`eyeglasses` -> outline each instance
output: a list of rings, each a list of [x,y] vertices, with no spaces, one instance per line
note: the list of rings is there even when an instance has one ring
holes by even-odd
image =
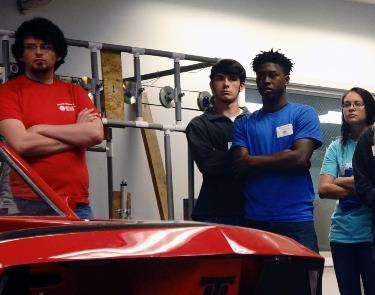
[[[352,107],[356,109],[361,108],[362,108],[366,105],[362,102],[358,101],[353,101],[355,102],[346,102],[342,104],[342,108],[345,109],[350,109]]]
[[[26,50],[32,51],[36,51],[38,48],[42,51],[49,51],[53,50],[53,48],[52,44],[47,43],[43,43],[38,45],[38,44],[31,43],[27,43],[23,45]]]

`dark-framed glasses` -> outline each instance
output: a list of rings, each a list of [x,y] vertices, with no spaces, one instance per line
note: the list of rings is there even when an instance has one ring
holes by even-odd
[[[52,44],[46,43],[37,44],[33,43],[25,43],[24,46],[25,49],[31,51],[36,51],[39,47],[39,50],[44,51],[49,51],[53,50],[53,48]]]
[[[363,102],[359,101],[356,101],[352,102],[345,102],[342,104],[342,108],[345,109],[350,109],[352,107],[356,109],[362,108],[366,105]]]

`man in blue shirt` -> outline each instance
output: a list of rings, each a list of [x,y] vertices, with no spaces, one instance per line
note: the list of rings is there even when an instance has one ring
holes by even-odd
[[[293,66],[292,62],[283,54],[272,50],[262,52],[255,57],[252,64],[255,73],[258,90],[262,97],[263,107],[252,114],[236,120],[234,128],[232,149],[234,154],[233,169],[236,175],[246,177],[245,194],[245,214],[247,226],[273,232],[291,237],[312,250],[319,252],[313,219],[313,208],[314,194],[312,180],[309,172],[311,156],[314,150],[322,145],[322,137],[318,115],[312,107],[293,103],[287,101],[286,87],[289,82],[289,76]]]

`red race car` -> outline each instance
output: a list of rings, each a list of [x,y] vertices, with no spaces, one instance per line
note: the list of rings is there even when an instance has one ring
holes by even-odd
[[[69,207],[69,201],[61,198],[1,139],[0,146],[0,294],[30,294],[35,295],[62,294],[178,295],[193,294],[204,295],[267,294],[310,295],[321,294],[322,278],[324,261],[322,257],[289,238],[267,232],[247,228],[191,222],[155,222],[112,220],[80,220]],[[33,200],[37,206],[19,208],[18,200],[22,196]]]

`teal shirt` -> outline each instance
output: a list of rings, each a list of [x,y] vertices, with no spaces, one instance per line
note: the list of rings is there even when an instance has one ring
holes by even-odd
[[[364,205],[359,208],[348,211],[342,211],[337,201],[335,210],[330,220],[332,220],[329,237],[331,242],[351,243],[368,242],[372,242],[371,221],[371,209]],[[344,149],[342,148],[341,139],[338,139],[333,141],[327,149],[325,154],[320,174],[327,174],[335,177],[339,177],[343,176],[345,167],[352,166],[352,159],[357,142],[349,139]]]

